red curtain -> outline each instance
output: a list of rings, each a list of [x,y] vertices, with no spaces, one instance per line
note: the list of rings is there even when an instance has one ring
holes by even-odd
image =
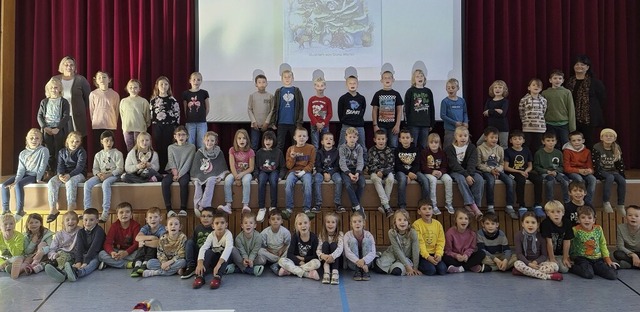
[[[97,70],[104,70],[112,76],[112,88],[123,97],[129,96],[125,89],[127,81],[134,77],[142,82],[141,96],[150,98],[156,77],[163,75],[170,79],[174,93],[180,94],[189,87],[188,78],[195,68],[195,0],[69,0],[45,1],[25,0],[16,2],[16,82],[16,123],[15,142],[22,142],[28,128],[37,127],[36,116],[39,102],[44,96],[44,86],[51,76],[58,74],[58,64],[66,54],[75,57],[78,74],[85,76],[91,82]],[[121,131],[117,131],[116,145],[121,151],[126,150],[122,138]],[[98,151],[92,151],[93,143],[85,146],[91,156]],[[89,132],[88,142],[96,140]]]
[[[572,59],[579,54],[587,54],[592,60],[591,68],[606,86],[607,102],[604,111],[606,126],[617,130],[627,167],[640,168],[640,145],[634,144],[632,123],[638,122],[640,115],[637,100],[640,96],[640,89],[631,84],[640,80],[640,50],[638,44],[640,2],[631,0],[623,1],[591,0],[542,1],[515,0],[490,0],[478,1],[466,0],[464,4],[464,48],[463,55],[464,95],[468,105],[471,131],[475,137],[480,135],[486,123],[482,116],[483,105],[488,98],[488,88],[494,80],[503,80],[508,84],[510,105],[509,114],[510,127],[514,129],[521,126],[516,104],[527,93],[527,83],[531,78],[538,77],[549,87],[548,75],[553,68],[564,70],[566,80],[572,72]]]

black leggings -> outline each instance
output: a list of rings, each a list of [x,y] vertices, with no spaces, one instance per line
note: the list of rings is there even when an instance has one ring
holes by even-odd
[[[330,254],[334,252],[337,248],[337,246],[338,246],[336,242],[328,243],[330,242],[323,242],[322,247],[322,253],[325,254]],[[335,258],[333,263],[329,264],[330,268],[330,270],[339,270],[341,261],[341,256],[336,259]],[[331,272],[327,272],[325,273],[329,273]]]
[[[150,247],[146,246],[141,247],[143,248],[138,249],[138,252],[136,256],[135,261],[140,261],[145,262],[151,259],[157,258],[157,248]]]
[[[178,179],[180,190],[180,210],[186,210],[188,199],[188,188],[190,180],[190,176],[188,172]],[[171,186],[173,182],[173,175],[169,172],[162,180],[162,192],[165,204],[167,211],[172,210],[171,199]]]
[[[481,264],[484,257],[484,252],[480,251],[477,251],[472,253],[466,262],[460,262],[455,258],[446,254],[441,258],[447,266],[453,265],[454,266],[462,266],[465,270],[469,270],[473,267]]]
[[[518,173],[512,173],[515,181],[515,185],[517,201],[520,208],[526,207],[525,198],[525,187],[527,179],[522,175]],[[533,172],[529,172],[529,179],[534,186],[534,205],[540,205],[542,201],[542,180],[541,176]]]

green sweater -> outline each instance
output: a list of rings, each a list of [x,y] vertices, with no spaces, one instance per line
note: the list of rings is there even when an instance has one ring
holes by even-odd
[[[571,91],[561,86],[557,88],[548,88],[541,93],[543,97],[547,99],[547,109],[544,117],[547,123],[555,126],[568,125],[570,131],[576,131],[576,126],[575,109]]]
[[[563,156],[562,152],[556,149],[549,153],[544,150],[544,148],[540,148],[535,154],[533,163],[534,169],[538,174],[547,174],[547,171],[554,170],[561,173],[563,172]]]
[[[591,231],[585,229],[580,225],[573,226],[574,238],[571,243],[570,253],[571,257],[582,257],[593,260],[604,258],[606,262],[609,258],[609,251],[607,247],[607,243],[601,225],[594,225]]]

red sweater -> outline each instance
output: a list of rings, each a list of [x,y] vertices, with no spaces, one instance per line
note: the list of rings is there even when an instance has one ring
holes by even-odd
[[[592,158],[590,150],[585,147],[581,149],[577,150],[572,147],[568,142],[563,148],[563,168],[565,173],[579,173],[580,169],[593,169],[593,165]]]
[[[140,224],[131,218],[129,225],[126,229],[122,228],[119,220],[113,223],[110,228],[103,245],[103,249],[109,254],[114,251],[114,249],[122,250],[126,250],[128,254],[131,254],[138,249],[138,242],[134,240],[140,229]]]
[[[308,101],[308,106],[307,110],[310,120],[311,125],[314,126],[319,122],[324,122],[327,127],[332,117],[332,103],[329,97],[325,96],[324,97],[312,96]]]

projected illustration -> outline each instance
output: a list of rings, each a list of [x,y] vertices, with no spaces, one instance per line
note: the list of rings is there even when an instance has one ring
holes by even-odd
[[[327,59],[331,58],[333,64],[340,66],[344,65],[367,66],[379,64],[381,56],[380,14],[380,0],[286,0],[283,6],[285,21],[284,26],[285,30],[284,47],[285,61],[295,66],[299,65],[308,66],[318,66],[325,64]]]

